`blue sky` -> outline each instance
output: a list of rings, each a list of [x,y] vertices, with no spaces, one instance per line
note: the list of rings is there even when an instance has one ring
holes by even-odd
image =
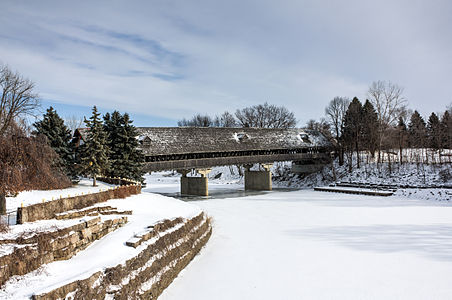
[[[452,101],[450,90],[452,79],[452,3],[446,0],[428,1],[360,1],[356,0],[332,1],[236,1],[171,1],[16,1],[4,0],[0,12],[0,61],[36,82],[36,88],[43,100],[43,109],[52,104],[62,116],[87,115],[95,104],[104,112],[116,110],[130,113],[138,126],[175,126],[178,119],[200,112],[213,115],[264,102],[285,106],[294,112],[301,127],[309,119],[323,117],[326,104],[335,96],[357,97],[364,101],[369,84],[377,80],[389,80],[403,87],[410,108],[419,110],[424,114],[443,111]]]
[[[47,100],[43,99],[41,102],[40,114],[36,117],[30,117],[29,122],[32,123],[43,114],[49,107],[53,107],[62,118],[67,119],[74,119],[82,122],[84,115],[87,119],[91,116],[93,107],[71,104],[62,103],[58,101],[53,100]],[[163,127],[161,126],[168,127],[176,126],[175,120],[168,118],[152,115],[140,114],[142,113],[129,112],[126,110],[121,110],[121,113],[127,112],[131,117],[135,126],[144,127]],[[116,109],[109,107],[101,107],[97,106],[98,111],[103,115],[108,112],[112,112]]]

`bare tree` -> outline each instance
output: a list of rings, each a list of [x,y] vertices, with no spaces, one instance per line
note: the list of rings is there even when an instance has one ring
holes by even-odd
[[[329,105],[325,109],[325,113],[328,118],[332,128],[335,134],[335,138],[338,139],[342,135],[342,131],[344,123],[344,117],[350,103],[349,99],[345,97],[336,97],[330,101]]]
[[[213,122],[212,118],[208,115],[195,114],[191,119],[183,119],[178,121],[178,126],[181,127],[209,127],[213,126]]]
[[[213,126],[218,127],[235,127],[237,126],[237,122],[235,118],[230,112],[226,111],[221,115],[220,116],[216,116],[213,122]]]
[[[323,118],[319,118],[321,119],[318,121],[311,119],[306,123],[306,129],[315,130],[320,132],[326,137],[329,139],[331,139],[332,135],[331,134],[331,126],[329,122],[327,122],[327,120]]]
[[[326,114],[332,129],[334,130],[334,138],[336,139],[339,155],[339,165],[343,165],[344,159],[344,147],[342,142],[342,138],[344,125],[344,117],[350,103],[349,99],[345,97],[336,97],[330,101],[329,105],[325,109],[325,114]]]
[[[84,126],[84,122],[82,117],[77,117],[74,115],[64,118],[64,122],[66,126],[71,132],[72,134],[76,131],[75,130]]]
[[[376,81],[371,84],[368,91],[368,96],[370,101],[373,105],[377,113],[379,126],[378,135],[378,161],[382,160],[380,154],[383,141],[386,133],[390,126],[396,126],[398,119],[402,112],[406,110],[406,100],[403,95],[403,88],[388,81]]]
[[[0,106],[0,136],[3,136],[8,128],[16,118],[22,115],[32,114],[39,105],[39,99],[38,94],[33,91],[34,87],[34,83],[28,79],[24,78],[18,73],[11,70],[8,66],[0,65],[0,87],[1,91]]]
[[[262,104],[244,108],[236,111],[235,115],[240,126],[245,127],[273,128],[292,128],[296,126],[297,122],[293,112],[291,112],[283,106],[270,105],[267,103]]]

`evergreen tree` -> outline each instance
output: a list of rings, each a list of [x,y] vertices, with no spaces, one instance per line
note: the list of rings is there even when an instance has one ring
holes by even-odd
[[[442,117],[441,122],[441,134],[442,148],[448,149],[452,149],[452,118],[450,115],[449,111],[446,110]]]
[[[57,165],[62,167],[65,174],[72,179],[77,178],[77,173],[75,167],[74,148],[72,142],[72,136],[71,132],[64,123],[64,121],[51,106],[44,115],[42,120],[36,122],[32,125],[36,128],[35,135],[42,135],[46,136],[48,142],[58,155],[58,160]]]
[[[370,101],[367,99],[362,109],[362,123],[363,143],[367,148],[370,152],[373,158],[375,156],[375,152],[377,148],[378,136],[378,116],[376,111],[374,107]]]
[[[121,144],[123,139],[124,134],[122,128],[122,115],[117,111],[115,111],[111,114],[107,112],[104,116],[104,130],[107,135],[107,144],[110,150],[108,157],[111,163],[110,168],[107,172],[107,175],[111,177],[123,177],[119,175],[120,171],[124,164],[120,161],[122,156],[121,152],[122,148]]]
[[[427,127],[428,146],[433,149],[438,150],[440,149],[442,145],[441,140],[441,125],[440,121],[438,117],[433,111],[428,120]]]
[[[351,154],[355,150],[357,154],[357,166],[359,169],[360,165],[359,152],[361,145],[363,122],[362,116],[363,110],[361,102],[355,97],[350,104],[345,114],[344,121],[344,129],[343,133],[344,139],[344,144],[346,148]],[[352,162],[350,158],[349,170],[351,171],[352,167]]]
[[[414,148],[420,148],[425,147],[426,133],[426,124],[424,120],[420,114],[416,111],[411,115],[411,116],[408,130],[410,146]]]
[[[103,127],[101,119],[99,118],[100,114],[97,110],[96,106],[93,106],[92,115],[89,120],[84,121],[89,129],[88,135],[85,142],[81,147],[80,154],[81,169],[83,174],[90,175],[93,179],[93,186],[96,186],[96,178],[97,176],[105,173],[109,168],[109,161],[108,159],[109,149],[107,145],[107,135]]]
[[[127,113],[121,115],[118,111],[114,111],[111,115],[108,112],[104,117],[104,126],[105,130],[108,134],[108,144],[111,150],[109,156],[109,158],[112,164],[112,168],[109,171],[109,176],[132,179],[138,181],[143,182],[143,177],[142,162],[144,162],[144,156],[138,148],[139,144],[137,138],[138,134],[136,129],[132,124],[133,122]]]

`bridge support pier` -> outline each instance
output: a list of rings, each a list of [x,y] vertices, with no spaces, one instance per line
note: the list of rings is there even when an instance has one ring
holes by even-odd
[[[261,167],[265,170],[255,171],[251,171],[250,169],[253,165],[245,165],[245,190],[265,190],[269,191],[272,190],[272,175],[270,170],[273,164],[261,164]]]
[[[200,169],[195,171],[202,176],[200,177],[188,177],[187,175],[191,170],[178,170],[178,172],[182,174],[181,181],[181,185],[180,194],[185,195],[208,196],[208,180],[207,175],[212,169]]]

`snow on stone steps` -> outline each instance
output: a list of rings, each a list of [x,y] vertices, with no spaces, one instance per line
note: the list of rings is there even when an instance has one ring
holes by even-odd
[[[136,248],[142,243],[156,237],[156,236],[161,237],[161,236],[176,230],[183,226],[183,224],[188,220],[181,218],[177,218],[170,220],[164,220],[154,224],[147,227],[147,230],[142,231],[136,234],[130,239],[126,243],[126,245],[132,247]]]
[[[353,194],[358,194],[372,196],[390,196],[394,194],[394,192],[392,191],[383,191],[374,189],[356,188],[342,187],[336,186],[334,187],[315,187],[314,189],[315,191],[330,192],[342,193]]]

